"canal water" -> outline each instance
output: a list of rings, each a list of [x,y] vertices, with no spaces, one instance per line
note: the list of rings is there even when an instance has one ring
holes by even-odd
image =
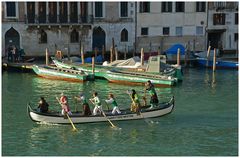
[[[168,100],[169,96],[175,95],[175,106],[174,110],[171,114],[158,118],[132,121],[112,122],[121,129],[113,129],[108,122],[88,124],[81,124],[75,125],[79,132],[73,132],[71,125],[42,124],[36,123],[31,121],[27,113],[27,105],[29,102],[33,104],[38,102],[40,96],[44,96],[49,103],[51,110],[60,110],[60,107],[55,99],[63,91],[69,98],[71,109],[79,108],[73,98],[80,91],[84,91],[88,98],[90,97],[92,92],[96,90],[102,100],[106,99],[109,92],[114,93],[121,108],[129,107],[131,101],[126,91],[134,88],[140,95],[144,95],[143,87],[111,84],[103,80],[98,80],[94,82],[78,83],[72,83],[64,81],[57,81],[40,78],[33,74],[29,73],[2,72],[2,156],[237,156],[238,152],[238,71],[226,70],[219,70],[213,75],[211,70],[199,69],[186,69],[184,72],[184,78],[183,82],[172,88],[156,88],[160,101]],[[108,108],[104,105],[104,109]]]

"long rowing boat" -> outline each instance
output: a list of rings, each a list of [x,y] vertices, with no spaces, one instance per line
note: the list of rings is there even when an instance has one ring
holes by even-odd
[[[74,70],[61,68],[50,66],[45,66],[33,65],[32,68],[35,73],[40,76],[45,78],[61,80],[72,81],[78,82],[82,82],[86,81],[88,77],[90,78],[92,77],[88,74],[82,71],[78,71]]]
[[[148,118],[151,118],[163,116],[172,112],[174,107],[174,97],[171,97],[170,101],[164,103],[160,103],[157,107],[151,109],[147,108],[150,106],[146,106],[141,109],[141,113],[139,114],[131,112],[130,109],[121,110],[121,114],[112,115],[110,110],[105,112],[106,116],[106,117],[99,115],[93,116],[94,115],[86,116],[82,116],[81,112],[70,114],[71,119],[74,124],[87,123],[105,122],[108,121],[106,118],[107,117],[110,120],[114,121],[133,120]],[[51,123],[56,124],[68,124],[70,123],[68,119],[64,118],[64,117],[60,112],[56,112],[40,113],[35,108],[34,110],[30,104],[28,104],[27,109],[29,116],[30,117],[32,121],[39,122]]]

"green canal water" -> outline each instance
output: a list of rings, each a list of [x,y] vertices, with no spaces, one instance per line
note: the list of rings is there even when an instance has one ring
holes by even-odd
[[[129,107],[131,101],[126,91],[133,88],[141,95],[143,95],[143,87],[111,84],[103,80],[98,80],[94,82],[78,83],[51,80],[40,78],[33,74],[28,73],[2,72],[2,156],[234,156],[238,155],[238,71],[226,70],[217,70],[214,77],[211,70],[199,69],[186,69],[184,72],[184,79],[182,83],[172,88],[157,88],[158,96],[162,101],[167,99],[171,94],[175,96],[175,106],[174,110],[171,114],[158,118],[133,121],[112,122],[122,129],[111,129],[108,122],[92,124],[81,124],[75,125],[79,132],[73,132],[71,125],[38,124],[31,121],[27,113],[26,108],[28,102],[34,103],[38,102],[40,96],[45,96],[50,105],[51,110],[61,110],[54,97],[62,92],[69,96],[70,106],[74,111],[76,104],[73,97],[83,90],[89,98],[94,89],[99,93],[101,100],[106,99],[108,92],[113,92],[121,108]]]

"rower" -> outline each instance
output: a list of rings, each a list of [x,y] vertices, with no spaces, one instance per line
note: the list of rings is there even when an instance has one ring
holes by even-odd
[[[97,113],[100,113],[101,115],[102,111],[102,106],[100,100],[98,96],[98,94],[99,93],[95,92],[91,95],[93,95],[93,98],[89,99],[95,106],[93,110],[93,115],[97,115]]]
[[[61,95],[60,100],[59,98],[62,108],[62,115],[66,115],[64,114],[66,113],[70,115],[72,115],[72,114],[70,110],[69,103],[68,105],[68,100],[67,96],[64,95],[64,93],[61,93]]]
[[[85,96],[81,91],[79,95],[80,96],[75,96],[75,100],[76,99],[81,102],[82,102],[83,111],[83,115],[86,116],[87,116],[91,115],[91,111],[88,102],[87,104],[87,100]]]
[[[146,89],[149,93],[151,97],[150,102],[151,107],[149,108],[151,109],[159,103],[159,102],[156,91],[155,90],[154,86],[149,79],[145,85],[145,91]]]
[[[131,109],[132,112],[136,112],[139,113],[140,109],[140,103],[139,98],[135,90],[133,89],[132,88],[132,92],[131,96],[132,100]]]
[[[108,97],[108,98],[109,99],[104,101],[108,104],[111,104],[113,108],[112,113],[113,115],[117,113],[120,114],[121,114],[121,112],[115,99],[113,94],[111,92]]]
[[[44,98],[45,97],[40,97],[40,99],[39,103],[38,108],[40,112],[44,113],[48,112],[48,109],[49,105]]]

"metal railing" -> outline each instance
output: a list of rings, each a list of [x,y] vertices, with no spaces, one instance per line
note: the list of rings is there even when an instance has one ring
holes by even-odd
[[[92,24],[93,22],[93,17],[92,15],[84,16],[78,15],[78,17],[71,17],[70,15],[62,16],[58,15],[54,16],[45,15],[41,16],[37,15],[26,15],[25,13],[25,23],[30,25],[33,24],[33,25],[38,24],[44,25],[59,24],[59,23],[64,24]]]

